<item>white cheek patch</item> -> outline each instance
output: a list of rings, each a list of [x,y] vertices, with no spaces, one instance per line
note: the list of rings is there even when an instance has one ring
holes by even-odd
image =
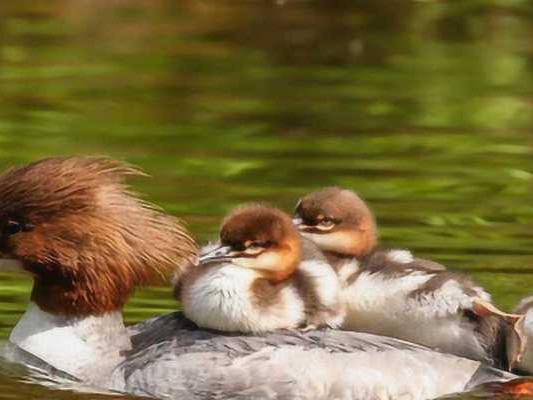
[[[274,252],[267,252],[269,251],[263,253],[256,257],[241,257],[233,259],[233,263],[241,267],[258,270],[271,270],[273,271],[281,269],[284,265],[281,261],[280,255]]]
[[[255,267],[256,262],[256,258],[244,257],[241,257],[237,258],[233,258],[232,263],[241,267],[245,268],[254,269]]]
[[[281,259],[280,254],[273,252],[265,252],[257,257],[257,261],[256,266],[257,269],[278,270],[282,268],[283,264]]]
[[[336,232],[326,233],[322,234],[305,232],[301,233],[303,237],[312,241],[323,251],[331,251],[346,254],[352,254],[359,242],[359,234],[347,232],[348,231],[338,231]]]

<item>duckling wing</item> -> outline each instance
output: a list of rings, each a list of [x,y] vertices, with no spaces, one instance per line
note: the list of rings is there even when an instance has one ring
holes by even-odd
[[[305,332],[291,331],[279,331],[256,336],[199,330],[178,312],[153,320],[134,339],[134,350],[113,373],[113,388],[121,392],[176,399],[328,399],[332,398],[368,400],[379,398],[398,399],[408,397],[415,400],[429,399],[470,388],[473,376],[480,381],[513,379],[514,375],[506,374],[484,367],[478,362],[437,352],[401,340],[361,333],[329,330]]]
[[[473,305],[473,299],[477,298],[490,302],[490,295],[465,274],[449,271],[443,265],[426,259],[416,258],[406,250],[379,250],[368,256],[363,262],[360,274],[376,281],[383,281],[383,286],[389,287],[387,293],[392,294],[396,297],[401,293],[406,297],[406,301],[409,306],[408,310],[422,310],[431,318],[457,314],[461,309],[471,309]]]
[[[409,303],[418,315],[427,315],[428,323],[425,331],[426,337],[422,339],[420,343],[437,347],[442,350],[452,352],[458,355],[484,361],[500,368],[511,369],[515,367],[522,356],[527,339],[522,326],[522,315],[504,313],[491,303],[490,295],[466,275],[445,271],[436,273],[428,280],[408,295]],[[411,337],[403,337],[407,339],[415,339]]]
[[[424,273],[436,273],[446,271],[446,266],[433,261],[416,257],[409,250],[395,249],[391,250],[378,250],[367,256],[363,261],[362,268],[368,272],[388,274],[397,276],[411,273],[415,271]]]
[[[474,298],[480,298],[486,301],[490,301],[490,296],[480,287],[465,275],[448,271],[441,265],[430,261],[416,258],[409,259],[406,254],[401,256],[402,262],[396,250],[392,251],[377,251],[364,260],[360,269],[348,283],[345,293],[349,311],[348,329],[353,321],[354,328],[372,329],[372,324],[377,324],[379,320],[384,320],[387,326],[394,322],[394,326],[410,320],[427,321],[454,316],[459,316],[460,311],[472,308]],[[374,333],[382,333],[393,334],[386,331],[374,331]],[[363,322],[369,319],[368,325]]]
[[[440,271],[431,275],[431,277],[408,295],[411,299],[416,300],[421,306],[425,306],[433,308],[435,313],[439,315],[455,314],[463,310],[473,310],[474,299],[482,299],[483,301],[490,302],[490,296],[483,288],[479,286],[470,278],[466,275],[458,273],[446,271]]]
[[[344,292],[348,311],[343,327],[345,329],[388,335],[433,347],[462,356],[501,365],[499,360],[503,360],[500,343],[505,332],[498,318],[480,319],[474,307],[475,301],[479,299],[485,302],[490,302],[490,295],[467,276],[437,267],[427,261],[414,258],[408,262],[391,261],[389,252],[379,251],[370,256],[364,262],[359,273]]]

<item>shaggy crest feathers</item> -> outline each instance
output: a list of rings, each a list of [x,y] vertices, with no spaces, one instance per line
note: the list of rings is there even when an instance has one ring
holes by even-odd
[[[33,273],[35,282],[31,298],[45,311],[68,315],[99,314],[121,308],[135,286],[163,282],[177,268],[182,268],[197,252],[196,244],[178,220],[164,213],[155,206],[141,199],[129,189],[125,182],[126,177],[144,175],[140,170],[120,162],[104,158],[75,157],[71,158],[50,158],[8,171],[0,177],[0,254],[21,261],[25,269]],[[28,228],[12,235],[6,234],[7,221],[15,221]]]

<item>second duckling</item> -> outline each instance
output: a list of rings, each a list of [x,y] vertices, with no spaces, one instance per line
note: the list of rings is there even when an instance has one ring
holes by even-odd
[[[361,331],[391,336],[432,347],[450,353],[486,362],[502,368],[511,369],[518,361],[521,344],[509,346],[508,343],[521,343],[524,339],[519,321],[523,318],[519,315],[507,314],[497,309],[491,302],[490,296],[485,290],[463,274],[447,271],[445,267],[435,262],[415,258],[408,250],[376,250],[376,227],[372,213],[364,201],[353,192],[342,188],[332,187],[306,195],[297,203],[294,221],[304,237],[309,238],[323,251],[335,268],[342,283],[347,313],[343,329]]]

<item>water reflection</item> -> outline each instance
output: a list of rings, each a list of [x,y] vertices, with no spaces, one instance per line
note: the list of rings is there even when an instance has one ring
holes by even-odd
[[[507,308],[533,289],[532,181],[533,75],[533,10],[529,1],[347,1],[276,1],[56,0],[37,4],[33,1],[1,2],[0,8],[0,168],[51,155],[76,154],[105,154],[140,164],[154,179],[135,181],[135,188],[148,194],[149,198],[185,219],[201,242],[215,235],[222,214],[240,202],[264,200],[290,210],[298,196],[321,186],[335,184],[357,189],[377,212],[383,245],[413,248],[418,254],[470,272],[493,293],[497,303]],[[29,297],[29,281],[4,273],[0,278],[0,328],[4,337],[21,313]],[[141,291],[128,306],[126,317],[131,322],[175,308],[166,288]],[[15,391],[12,398],[29,398],[31,393]]]

